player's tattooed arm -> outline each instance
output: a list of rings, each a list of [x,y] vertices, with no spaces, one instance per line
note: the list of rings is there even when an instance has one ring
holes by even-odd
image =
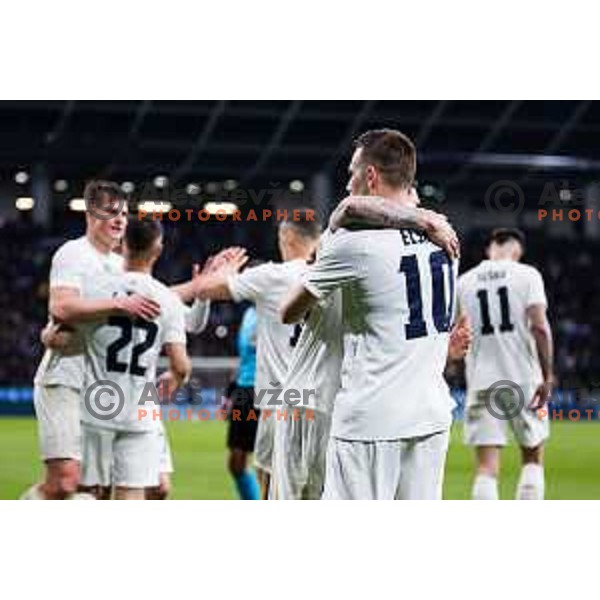
[[[100,319],[115,314],[125,314],[132,317],[138,317],[151,321],[160,315],[160,305],[153,300],[134,294],[122,297],[92,299],[82,297],[77,288],[61,287],[57,286],[50,289],[49,311],[53,319],[57,322],[71,324],[79,322]]]
[[[551,328],[546,313],[546,306],[543,304],[535,304],[527,307],[527,314],[530,330],[536,345],[541,368],[544,381],[537,387],[530,405],[531,409],[537,409],[542,407],[549,400],[554,382],[553,365],[553,341]]]
[[[446,250],[451,257],[458,258],[460,250],[460,246],[457,235],[445,216],[430,210],[419,208],[415,206],[403,206],[377,196],[348,196],[337,206],[330,218],[329,227],[333,232],[340,228],[389,228],[398,229],[409,228],[421,230],[437,245]]]
[[[292,289],[280,307],[280,319],[285,324],[292,324],[300,322],[316,303],[319,300],[300,283]]]

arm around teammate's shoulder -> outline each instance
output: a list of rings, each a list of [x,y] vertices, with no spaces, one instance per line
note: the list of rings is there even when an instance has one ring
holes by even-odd
[[[115,314],[125,314],[132,317],[138,317],[148,320],[154,320],[160,313],[160,305],[155,301],[136,294],[123,297],[101,298],[92,299],[82,297],[77,289],[66,287],[56,287],[50,289],[49,311],[53,319],[57,322],[71,324],[83,321],[97,320]]]

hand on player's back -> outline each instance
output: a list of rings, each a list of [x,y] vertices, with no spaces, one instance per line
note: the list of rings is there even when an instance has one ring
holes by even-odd
[[[418,209],[419,215],[419,219],[423,224],[423,229],[431,241],[446,251],[453,260],[460,257],[460,244],[456,232],[445,215],[426,209]]]
[[[61,324],[55,323],[48,323],[41,332],[40,338],[45,347],[55,350],[59,350],[64,355],[78,354],[82,352],[76,336],[73,330],[68,328]]]
[[[117,308],[131,317],[138,317],[150,321],[156,319],[160,314],[160,305],[155,301],[146,297],[137,294],[133,294],[128,296],[117,298]]]

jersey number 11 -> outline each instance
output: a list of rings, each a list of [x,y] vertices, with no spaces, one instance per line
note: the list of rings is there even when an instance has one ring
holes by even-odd
[[[514,327],[510,320],[510,308],[508,296],[508,290],[506,286],[502,286],[497,291],[500,303],[501,319],[499,330],[501,332],[508,332],[513,331]],[[481,330],[481,335],[490,335],[494,333],[494,327],[491,322],[489,309],[488,292],[486,289],[481,289],[476,293],[480,303],[481,321],[482,325]]]

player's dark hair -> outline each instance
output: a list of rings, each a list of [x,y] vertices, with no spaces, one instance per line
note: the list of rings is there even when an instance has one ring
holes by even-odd
[[[111,204],[125,199],[125,195],[121,188],[116,182],[101,180],[94,180],[87,183],[84,192],[84,199],[87,206],[95,206],[101,208],[105,208]]]
[[[526,241],[524,233],[520,230],[516,228],[495,228],[490,235],[486,247],[489,247],[493,243],[497,243],[498,245],[502,245],[510,240],[515,240],[519,242],[524,250]]]
[[[125,232],[125,242],[130,255],[135,256],[143,255],[151,249],[156,240],[162,236],[163,230],[161,223],[157,220],[147,217],[139,219],[130,219]]]
[[[302,207],[293,209],[287,211],[286,218],[282,223],[291,228],[299,235],[305,238],[312,240],[318,239],[321,233],[321,224],[316,210],[310,208]]]
[[[409,137],[399,131],[390,129],[368,130],[354,141],[354,147],[362,149],[361,162],[366,165],[372,165],[380,172],[385,183],[394,188],[407,188],[413,186],[416,174],[416,149]]]

